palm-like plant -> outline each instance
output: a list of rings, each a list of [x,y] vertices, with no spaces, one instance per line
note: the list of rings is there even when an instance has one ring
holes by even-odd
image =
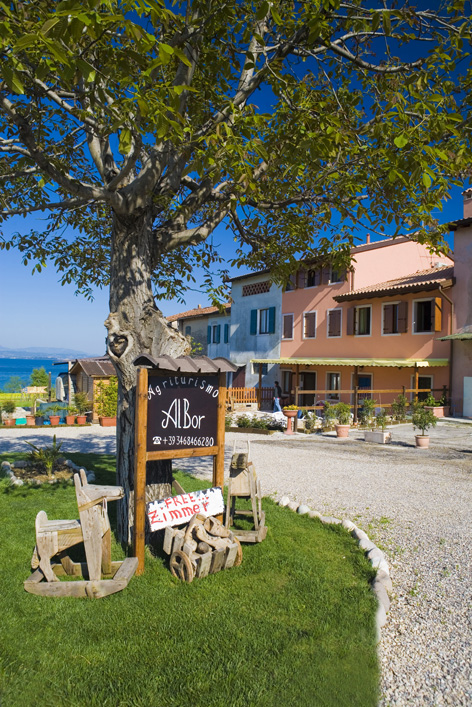
[[[30,454],[30,460],[35,464],[45,469],[48,477],[51,477],[55,465],[60,456],[60,450],[62,446],[62,442],[57,443],[56,439],[56,435],[54,435],[52,445],[44,447],[39,447],[30,442],[26,442],[33,450]]]

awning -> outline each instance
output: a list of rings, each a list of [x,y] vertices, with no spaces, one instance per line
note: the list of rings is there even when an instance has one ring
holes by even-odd
[[[453,334],[443,337],[437,340],[444,341],[463,341],[472,340],[472,333],[455,333],[457,334]]]
[[[262,364],[266,363],[284,365],[332,366],[353,366],[376,367],[412,368],[416,366],[419,368],[442,367],[449,365],[449,359],[445,358],[439,359],[380,359],[358,358],[280,358],[276,359],[266,358],[254,358],[250,362]]]

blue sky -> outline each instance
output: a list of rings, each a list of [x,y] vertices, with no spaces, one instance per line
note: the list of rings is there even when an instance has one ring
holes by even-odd
[[[21,255],[17,250],[0,252],[0,346],[12,348],[23,348],[33,346],[44,346],[70,348],[92,354],[104,354],[106,330],[103,325],[108,313],[108,291],[96,289],[94,302],[90,302],[82,296],[75,296],[73,285],[60,286],[58,275],[51,264],[40,273],[31,274],[32,264],[24,266],[21,260]],[[193,308],[200,304],[204,306],[209,303],[204,292],[190,290],[184,304],[174,301],[161,301],[159,305],[164,314],[168,315]],[[438,216],[441,222],[448,222],[462,217],[462,204],[461,189],[453,188],[451,200],[445,204],[443,213]],[[231,233],[221,226],[214,241],[222,243],[223,252],[230,258],[234,245]],[[20,221],[26,231],[33,222],[33,218]],[[9,226],[7,222],[4,226],[5,237],[9,232]],[[15,222],[16,229],[21,228],[20,224]],[[379,239],[373,235],[372,240]]]

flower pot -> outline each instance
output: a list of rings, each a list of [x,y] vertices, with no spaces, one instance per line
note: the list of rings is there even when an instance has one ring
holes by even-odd
[[[49,417],[49,421],[51,426],[58,426],[60,421],[60,416],[58,415],[50,415]]]
[[[66,415],[65,419],[67,425],[74,425],[75,423],[75,415]]]
[[[384,430],[366,430],[364,434],[365,434],[365,441],[367,442],[383,444],[389,443],[391,440],[391,432]]]
[[[85,425],[86,423],[86,415],[77,415],[77,424],[80,425]]]
[[[12,427],[16,425],[16,420],[14,419],[5,419],[3,422],[4,425],[10,427]]]
[[[33,415],[26,415],[26,420],[27,426],[34,426],[35,424],[35,416]]]
[[[349,434],[350,425],[336,424],[335,426],[336,434],[338,438],[346,438],[350,435]]]
[[[298,410],[282,410],[283,414],[287,417],[287,428],[284,434],[290,435],[294,434],[293,425],[293,424],[292,420],[296,418],[298,414]]]
[[[447,412],[448,412],[448,408],[445,406],[425,406],[425,409],[428,410],[432,411],[434,416],[438,418],[442,418],[445,417]]]
[[[112,417],[107,417],[103,416],[99,418],[99,422],[101,426],[105,427],[116,426],[116,416]]]
[[[417,447],[422,448],[428,448],[429,446],[429,441],[430,439],[428,435],[416,435],[415,437],[416,445]]]
[[[35,425],[38,426],[42,426],[44,422],[44,418],[41,414],[40,416],[35,416]]]

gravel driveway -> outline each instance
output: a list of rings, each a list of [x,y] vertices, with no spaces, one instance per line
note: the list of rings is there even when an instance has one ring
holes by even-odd
[[[394,586],[391,606],[386,626],[382,630],[380,653],[382,668],[381,705],[472,705],[472,554],[472,532],[470,520],[472,505],[472,425],[441,421],[431,433],[431,449],[416,450],[411,424],[393,428],[393,443],[387,446],[368,445],[362,441],[363,434],[353,430],[349,440],[337,440],[331,435],[297,435],[296,439],[278,433],[269,437],[228,433],[226,454],[229,461],[235,440],[239,451],[243,451],[246,440],[251,439],[251,454],[265,495],[283,496],[306,503],[322,514],[351,519],[387,554]],[[80,430],[63,429],[57,436],[64,441],[64,451],[114,452],[114,430],[93,427]],[[0,452],[27,450],[23,438],[39,442],[52,431],[0,431]],[[211,478],[211,458],[178,460],[176,465],[204,478]]]

